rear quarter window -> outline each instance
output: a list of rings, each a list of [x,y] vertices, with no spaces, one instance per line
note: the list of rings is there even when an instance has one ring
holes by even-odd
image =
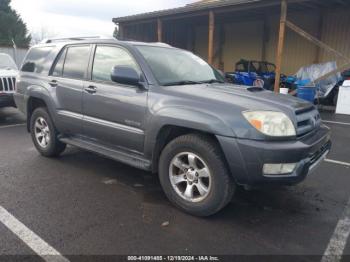
[[[35,47],[31,49],[30,50],[26,57],[21,69],[22,72],[41,73],[43,72],[46,59],[54,47]]]

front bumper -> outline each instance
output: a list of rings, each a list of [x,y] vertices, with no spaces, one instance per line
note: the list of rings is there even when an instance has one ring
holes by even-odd
[[[15,103],[14,101],[13,94],[11,93],[0,93],[0,108],[3,107],[15,107]]]
[[[329,129],[325,126],[321,126],[318,130],[303,137],[297,140],[291,141],[261,141],[241,139],[217,136],[224,153],[231,172],[234,178],[238,184],[247,185],[272,184],[295,184],[303,181],[310,172],[314,171],[326,156],[330,150],[331,146],[330,133]],[[265,176],[263,173],[263,165],[267,164],[294,163],[298,163],[293,173],[281,175],[275,175]]]

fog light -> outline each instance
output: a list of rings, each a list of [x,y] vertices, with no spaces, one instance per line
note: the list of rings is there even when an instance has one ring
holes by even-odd
[[[288,164],[264,164],[263,169],[264,176],[265,175],[279,175],[288,174],[292,173],[295,169],[297,164],[295,163],[290,163]]]

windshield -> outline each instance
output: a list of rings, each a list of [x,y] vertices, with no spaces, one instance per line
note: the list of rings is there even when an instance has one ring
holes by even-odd
[[[11,57],[9,55],[5,54],[0,54],[0,69],[4,69],[11,70],[9,69],[17,70],[18,70],[18,69],[15,63]]]
[[[138,49],[144,57],[149,65],[153,73],[160,84],[165,86],[170,85],[177,85],[207,83],[220,82],[224,82],[224,79],[218,71],[213,68],[206,62],[202,59],[191,53],[180,49],[160,47],[148,46],[137,46]]]

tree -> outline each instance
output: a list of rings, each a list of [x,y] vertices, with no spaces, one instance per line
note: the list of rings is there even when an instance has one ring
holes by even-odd
[[[13,44],[12,40],[15,42],[17,46],[22,47],[28,47],[31,41],[31,37],[28,32],[26,25],[16,11],[11,8],[10,4],[11,0],[0,0],[0,45],[8,45],[12,46]]]
[[[119,33],[119,28],[120,27],[116,26],[113,33],[113,37],[118,39]]]

